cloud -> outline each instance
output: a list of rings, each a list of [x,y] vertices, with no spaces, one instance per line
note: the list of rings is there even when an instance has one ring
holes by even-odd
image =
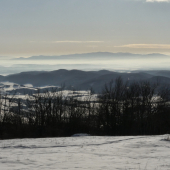
[[[102,43],[105,41],[74,41],[66,40],[64,41],[30,41],[30,43],[74,43],[78,44],[85,43]]]
[[[170,0],[146,0],[146,2],[170,2]]]
[[[103,41],[54,41],[54,43],[103,43]]]
[[[113,47],[124,48],[140,48],[155,49],[170,49],[170,44],[127,44],[129,45],[115,46]]]

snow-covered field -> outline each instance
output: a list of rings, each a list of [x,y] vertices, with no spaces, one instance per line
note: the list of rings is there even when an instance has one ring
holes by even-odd
[[[166,135],[161,136],[141,136],[133,137],[135,136],[121,137],[97,137],[89,136],[79,137],[57,138],[28,139],[0,140],[0,170],[42,170],[44,169],[49,170],[53,169],[57,170],[68,169],[70,170],[75,169],[102,170],[110,170],[119,169],[126,170],[130,169],[141,170],[170,170],[170,141],[165,141]]]

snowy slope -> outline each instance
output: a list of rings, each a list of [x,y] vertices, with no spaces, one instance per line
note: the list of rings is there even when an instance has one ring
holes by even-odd
[[[120,169],[125,170],[129,169],[142,170],[150,170],[157,169],[166,170],[170,169],[170,142],[163,140],[167,136],[141,136],[133,137],[135,136],[123,137],[93,137],[89,136],[83,137],[55,138],[33,139],[24,139],[6,140],[0,141],[0,170],[41,170],[45,169],[47,170],[56,169],[58,170],[67,169],[71,170],[76,169],[101,170],[108,170]]]

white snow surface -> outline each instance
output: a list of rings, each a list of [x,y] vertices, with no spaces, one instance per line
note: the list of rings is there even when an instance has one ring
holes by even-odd
[[[137,170],[170,170],[170,141],[163,140],[166,138],[166,134],[161,136],[141,136],[115,137],[104,137],[88,136],[84,137],[52,138],[30,139],[25,139],[3,140],[0,141],[0,170],[49,170],[53,169],[58,170],[68,169],[71,170],[75,169],[84,170],[117,170],[115,169],[124,170],[132,169]]]

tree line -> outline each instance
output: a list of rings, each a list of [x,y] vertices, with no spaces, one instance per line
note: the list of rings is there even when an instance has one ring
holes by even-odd
[[[35,94],[25,96],[25,99],[15,97],[14,95],[0,94],[0,139],[15,138],[47,137],[59,137],[70,136],[76,133],[87,133],[91,135],[156,135],[168,133],[170,132],[170,90],[168,87],[160,88],[158,84],[152,84],[146,81],[140,82],[133,82],[131,83],[125,82],[119,77],[115,81],[111,81],[104,86],[100,94],[94,96],[94,91],[90,89],[88,96],[80,98],[76,95],[68,96],[64,95],[64,90],[50,92],[50,91],[43,93],[38,92]]]

